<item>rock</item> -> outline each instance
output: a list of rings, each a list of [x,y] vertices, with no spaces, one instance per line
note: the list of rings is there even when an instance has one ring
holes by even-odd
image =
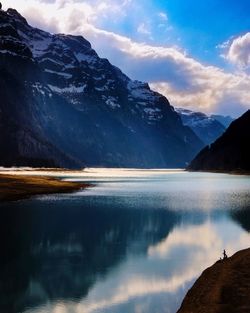
[[[250,312],[250,248],[236,253],[231,257],[225,260],[216,262],[214,265],[204,271],[200,277],[186,295],[180,308],[177,313],[245,313]]]

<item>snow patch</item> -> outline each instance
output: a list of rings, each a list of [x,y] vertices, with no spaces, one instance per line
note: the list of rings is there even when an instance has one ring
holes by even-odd
[[[75,93],[79,94],[84,92],[86,87],[87,87],[87,85],[77,86],[71,85],[68,87],[62,88],[56,87],[58,86],[48,85],[51,90],[55,92],[60,94],[65,93]]]
[[[47,69],[45,69],[45,72],[52,74],[58,75],[63,77],[67,79],[68,79],[72,78],[72,74],[70,74],[62,72],[58,72]]]
[[[130,92],[129,97],[130,99],[128,100],[131,100],[131,97],[137,99],[139,99],[149,101],[154,101],[156,97],[154,93],[149,89],[147,84],[137,81],[129,81],[127,85],[128,91]]]
[[[4,49],[0,49],[0,53],[4,54],[8,54],[14,56],[16,56],[20,57],[24,59],[28,59],[28,57],[23,55],[18,54],[14,52],[12,52],[8,50]]]
[[[147,116],[150,121],[158,121],[162,119],[163,117],[163,115],[159,113],[162,111],[158,108],[145,108],[143,109]]]
[[[35,91],[43,95],[44,97],[47,93],[49,96],[50,97],[52,97],[52,94],[48,88],[43,86],[41,83],[37,82],[31,85],[32,86],[32,90],[33,92]]]
[[[49,36],[45,38],[41,38],[40,40],[33,40],[29,41],[29,46],[33,53],[34,57],[39,57],[43,55],[48,48],[52,42],[52,36]]]
[[[118,108],[120,108],[120,104],[118,103],[116,98],[110,96],[105,102],[109,107],[113,109]]]
[[[46,57],[41,59],[37,62],[41,63],[47,61],[54,63],[61,66],[65,66],[64,65],[63,63],[51,58]]]
[[[109,90],[109,88],[105,85],[101,87],[95,87],[93,88],[97,91],[102,91],[100,92],[105,91]]]
[[[203,113],[199,112],[195,112],[187,109],[179,108],[175,108],[175,111],[181,116],[183,124],[188,126],[191,127],[204,127],[204,128],[212,125],[215,121],[214,119],[210,117]]]
[[[76,53],[74,54],[76,58],[78,61],[79,62],[86,62],[90,64],[95,63],[97,59],[96,56],[84,54],[82,53]]]
[[[104,74],[103,74],[97,77],[95,76],[93,76],[93,79],[97,81],[104,80],[106,78]]]

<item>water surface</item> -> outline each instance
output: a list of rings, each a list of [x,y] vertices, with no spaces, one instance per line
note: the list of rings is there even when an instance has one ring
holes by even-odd
[[[96,184],[92,188],[72,194],[35,197],[29,200],[0,204],[0,238],[1,248],[0,271],[0,312],[45,313],[149,313],[176,312],[186,292],[203,270],[219,259],[224,248],[229,255],[250,245],[250,177],[221,174],[199,173],[190,173],[179,171],[153,170],[125,170],[89,169],[78,173],[56,173],[63,179],[77,181],[86,181]]]

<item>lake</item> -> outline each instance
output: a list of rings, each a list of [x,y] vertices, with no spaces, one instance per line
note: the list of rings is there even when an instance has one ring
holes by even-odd
[[[242,176],[207,173],[190,173],[177,170],[145,170],[88,169],[77,173],[57,173],[62,179],[94,183],[94,187],[72,194],[42,196],[16,202],[0,204],[0,235],[1,247],[0,270],[0,312],[7,313],[162,313],[176,313],[187,291],[204,269],[211,265],[221,257],[224,248],[229,256],[239,250],[250,246],[250,176]]]

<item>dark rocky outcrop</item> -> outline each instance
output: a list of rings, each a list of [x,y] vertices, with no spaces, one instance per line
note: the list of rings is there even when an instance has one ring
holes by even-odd
[[[249,110],[239,118],[231,123],[229,127],[223,135],[211,145],[204,148],[195,158],[191,163],[188,168],[189,170],[200,171],[212,171],[229,172],[250,173],[250,151],[249,147],[250,139],[250,110]]]
[[[250,312],[250,248],[236,253],[231,257],[225,260],[219,261],[209,268],[205,270],[193,286],[188,292],[180,308],[177,313],[245,313]]]
[[[92,48],[89,42],[82,37],[60,34],[53,35],[30,26],[25,19],[14,9],[0,12],[0,165],[20,165],[78,167],[88,166],[125,167],[184,167],[204,145],[190,128],[183,125],[180,118],[166,98],[150,89],[148,84],[131,80],[107,60],[100,58]]]

